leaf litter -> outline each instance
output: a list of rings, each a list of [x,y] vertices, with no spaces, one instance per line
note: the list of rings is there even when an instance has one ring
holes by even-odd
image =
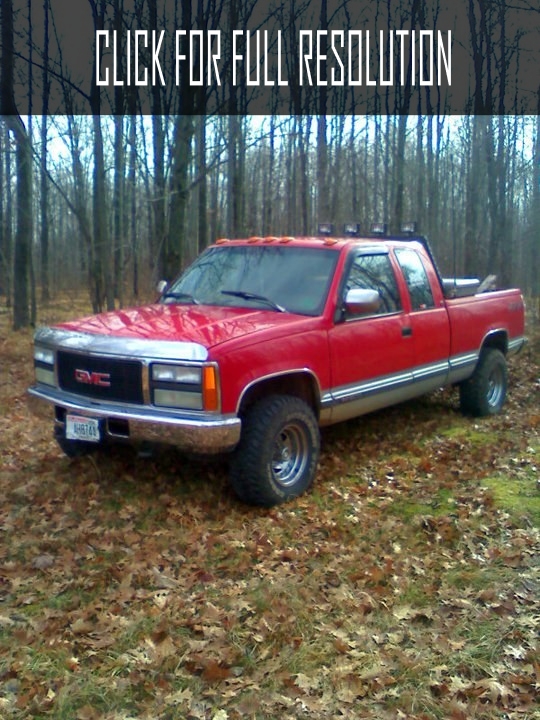
[[[0,511],[0,716],[7,718],[153,719],[320,718],[432,718],[525,719],[537,717],[540,680],[539,625],[538,522],[524,503],[517,512],[502,505],[488,483],[493,476],[516,488],[537,481],[539,444],[538,328],[531,328],[528,348],[511,362],[509,400],[502,415],[480,422],[460,417],[455,393],[447,391],[324,431],[319,475],[314,490],[294,503],[269,510],[243,507],[228,489],[226,460],[194,461],[169,448],[144,459],[128,448],[114,449],[100,457],[68,460],[51,439],[51,425],[32,418],[25,404],[25,390],[32,380],[30,333],[12,333],[2,347],[2,366],[11,368],[0,392],[0,479],[3,501]]]

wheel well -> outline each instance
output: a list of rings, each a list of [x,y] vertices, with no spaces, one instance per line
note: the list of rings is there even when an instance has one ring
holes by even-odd
[[[317,418],[319,417],[320,403],[320,396],[316,379],[307,372],[296,372],[263,379],[250,386],[244,393],[240,402],[239,415],[244,414],[248,407],[249,407],[262,398],[274,394],[295,396],[305,401],[313,410]]]
[[[491,333],[485,338],[481,349],[483,350],[487,348],[494,348],[499,350],[505,355],[507,354],[508,346],[508,338],[507,334],[505,330],[500,330]]]

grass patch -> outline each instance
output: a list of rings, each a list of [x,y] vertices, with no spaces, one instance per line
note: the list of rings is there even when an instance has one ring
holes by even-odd
[[[444,586],[463,594],[463,590],[473,594],[479,594],[487,588],[493,587],[506,576],[508,581],[513,577],[510,569],[505,572],[504,568],[498,567],[487,567],[477,566],[470,564],[465,567],[461,566],[451,569],[444,575]]]
[[[452,510],[455,504],[452,491],[447,488],[438,488],[429,501],[419,502],[405,498],[400,498],[391,503],[388,509],[391,514],[407,522],[412,522],[415,518],[427,515],[434,517],[442,517],[448,515]]]
[[[486,478],[482,481],[492,493],[496,506],[510,515],[514,521],[520,521],[526,518],[528,522],[536,528],[540,528],[540,492],[538,488],[538,479],[532,471],[528,476],[521,477],[495,476]]]
[[[464,419],[459,423],[450,427],[442,429],[439,433],[441,437],[452,440],[460,440],[467,444],[480,445],[494,443],[498,441],[499,436],[497,432],[491,428],[485,423],[480,426],[473,425],[468,421]]]

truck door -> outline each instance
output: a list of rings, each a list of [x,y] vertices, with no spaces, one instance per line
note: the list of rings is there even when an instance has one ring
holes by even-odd
[[[420,255],[416,250],[408,248],[396,249],[395,254],[402,271],[409,298],[409,322],[414,351],[414,380],[418,394],[436,389],[444,384],[448,376],[450,345],[450,326],[446,306],[434,270],[430,267],[429,275]]]
[[[329,333],[332,386],[323,399],[323,405],[332,405],[331,421],[344,420],[411,397],[412,373],[414,362],[414,350],[408,315],[404,309],[394,269],[387,249],[355,249],[345,268],[343,280],[340,287],[336,317]],[[348,315],[343,309],[343,303],[348,290],[353,288],[372,289],[379,293],[380,303],[377,310],[361,315]]]

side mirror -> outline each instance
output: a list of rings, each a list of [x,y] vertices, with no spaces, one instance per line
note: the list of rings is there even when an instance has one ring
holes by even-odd
[[[156,289],[160,296],[164,294],[168,287],[168,283],[164,280],[160,280],[157,284]]]
[[[374,314],[378,312],[381,302],[380,296],[378,290],[354,288],[347,291],[344,303],[344,309],[347,314],[354,315]]]

